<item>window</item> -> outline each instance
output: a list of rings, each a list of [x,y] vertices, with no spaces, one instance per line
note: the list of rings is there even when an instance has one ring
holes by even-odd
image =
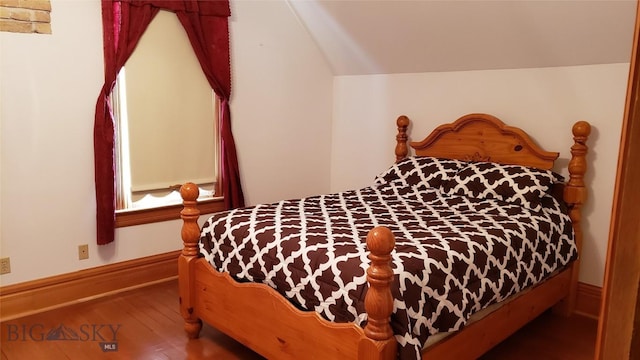
[[[218,164],[219,152],[217,126],[218,100],[204,75],[183,28],[174,13],[160,10],[140,40],[134,52],[118,75],[112,98],[116,128],[116,227],[171,219],[179,216],[181,198],[178,191],[181,184],[190,181],[199,185],[205,212],[223,209],[219,197]]]

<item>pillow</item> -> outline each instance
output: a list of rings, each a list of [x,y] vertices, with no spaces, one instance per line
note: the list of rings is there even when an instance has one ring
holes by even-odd
[[[488,162],[479,162],[475,163],[469,163],[448,180],[442,182],[441,191],[448,195],[462,195],[479,199],[494,199],[522,206],[533,211],[540,211],[542,207],[541,201],[542,197],[549,193],[555,182],[563,182],[563,177],[549,170],[544,170],[517,165],[506,165]]]
[[[394,181],[405,186],[413,186],[422,183],[435,188],[439,188],[443,180],[447,179],[455,175],[464,162],[458,160],[446,159],[442,159],[431,157],[419,157],[414,156],[406,158],[395,164],[375,178],[375,184],[384,184]]]

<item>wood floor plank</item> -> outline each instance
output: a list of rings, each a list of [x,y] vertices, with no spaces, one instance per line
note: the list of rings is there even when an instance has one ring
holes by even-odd
[[[93,360],[110,359],[147,359],[151,360],[178,359],[259,360],[263,358],[224,334],[205,324],[198,340],[188,340],[183,330],[183,324],[178,305],[177,281],[173,280],[123,293],[1,323],[0,342],[2,360],[40,359],[89,359]],[[597,326],[596,320],[579,316],[563,318],[547,312],[485,355],[481,360],[526,360],[531,359],[592,360]],[[43,338],[54,329],[65,329],[59,336],[77,334],[77,340],[47,340]]]
[[[481,360],[508,360],[516,358],[520,360],[537,360],[541,359],[550,360],[593,359],[595,348],[597,320],[582,316],[574,316],[567,318],[556,315],[549,311],[545,313],[483,356]]]

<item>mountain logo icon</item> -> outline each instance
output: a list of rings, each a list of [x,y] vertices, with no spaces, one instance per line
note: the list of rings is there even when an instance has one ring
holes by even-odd
[[[61,324],[57,327],[52,329],[48,332],[46,336],[46,340],[80,340],[78,334],[72,329],[67,327]]]

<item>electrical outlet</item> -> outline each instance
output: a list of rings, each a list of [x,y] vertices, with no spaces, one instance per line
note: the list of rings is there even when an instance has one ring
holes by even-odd
[[[10,258],[8,257],[4,258],[1,258],[0,261],[0,275],[3,274],[7,274],[11,272],[10,262]]]
[[[79,260],[89,259],[89,252],[88,245],[86,244],[82,245],[79,245],[78,248],[78,256]]]

